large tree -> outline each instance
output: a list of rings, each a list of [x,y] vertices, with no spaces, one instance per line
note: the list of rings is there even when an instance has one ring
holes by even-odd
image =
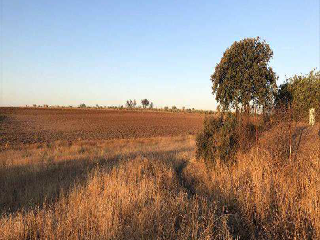
[[[248,111],[251,104],[252,105],[266,107],[272,105],[273,101],[274,92],[276,89],[276,84],[277,76],[269,65],[269,62],[273,55],[273,52],[268,44],[258,37],[256,38],[247,38],[235,43],[224,52],[220,62],[216,65],[215,70],[211,77],[213,93],[216,95],[216,99],[224,110],[233,109],[237,109],[242,106]]]

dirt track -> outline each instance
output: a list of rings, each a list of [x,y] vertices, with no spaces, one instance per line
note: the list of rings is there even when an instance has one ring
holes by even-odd
[[[123,138],[134,138],[164,136],[173,136],[189,134],[194,134],[202,128],[204,114],[186,113],[149,112],[149,111],[144,112],[119,110],[76,109],[48,109],[26,108],[0,108],[0,146],[21,144],[46,143],[61,140],[73,141],[78,140],[112,139]]]

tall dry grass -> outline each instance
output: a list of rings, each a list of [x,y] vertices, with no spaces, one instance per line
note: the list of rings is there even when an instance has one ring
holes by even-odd
[[[295,160],[277,160],[276,147],[280,143],[275,133],[270,132],[260,139],[260,145],[254,147],[245,154],[239,154],[237,163],[231,166],[216,163],[208,167],[205,163],[194,158],[195,150],[193,137],[162,138],[92,142],[81,142],[71,145],[63,142],[47,147],[34,146],[21,150],[7,150],[0,153],[0,212],[0,239],[237,239],[316,239],[320,237],[320,176],[319,139],[315,128],[307,128],[300,140],[300,145]]]

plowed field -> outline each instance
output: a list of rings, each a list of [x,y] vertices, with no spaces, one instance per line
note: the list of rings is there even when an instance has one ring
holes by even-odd
[[[85,109],[57,109],[25,108],[0,108],[0,146],[21,144],[48,143],[59,140],[73,141],[78,140],[97,140],[112,139],[135,138],[153,137],[162,136],[172,136],[194,134],[201,129],[204,117],[204,114],[190,113],[181,113],[159,112],[146,111],[142,112],[138,111]]]

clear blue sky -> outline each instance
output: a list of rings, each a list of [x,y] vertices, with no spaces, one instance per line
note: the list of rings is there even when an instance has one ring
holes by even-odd
[[[215,109],[216,105],[211,89],[210,76],[226,48],[235,41],[248,37],[260,36],[269,43],[274,52],[274,57],[271,64],[279,77],[279,82],[283,82],[286,77],[298,73],[308,73],[312,68],[319,67],[319,0],[283,1],[172,1],[101,1],[87,1],[1,0],[1,46],[0,50],[1,64],[0,106],[13,106],[37,104],[62,105],[77,105],[83,102],[89,105],[117,105],[124,104],[126,99],[138,99],[147,98],[154,102],[155,106],[164,106],[193,107],[201,109]]]

